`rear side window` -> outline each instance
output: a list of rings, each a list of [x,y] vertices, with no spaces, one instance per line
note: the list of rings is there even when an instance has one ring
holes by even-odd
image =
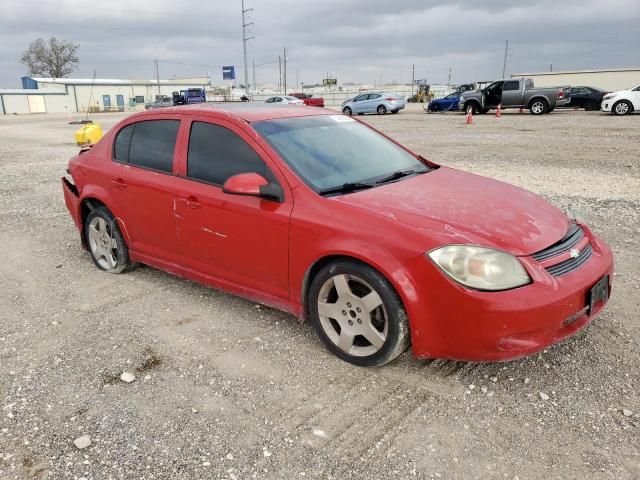
[[[503,91],[508,91],[519,90],[519,81],[504,81]]]
[[[150,121],[143,121],[127,126],[118,132],[114,146],[114,160],[138,166],[168,173],[172,173],[173,158],[180,120],[152,120]]]
[[[190,135],[187,164],[187,177],[221,186],[231,176],[242,173],[257,173],[274,182],[274,177],[258,154],[239,136],[227,128],[217,125],[201,122],[193,122]]]
[[[128,162],[130,142],[133,130],[134,124],[127,126],[120,130],[116,137],[114,147],[114,160],[125,163]]]

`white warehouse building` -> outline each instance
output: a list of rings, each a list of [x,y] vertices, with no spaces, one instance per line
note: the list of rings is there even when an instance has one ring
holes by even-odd
[[[559,86],[569,85],[572,86],[586,86],[598,88],[611,92],[621,90],[629,89],[640,84],[640,67],[636,68],[604,69],[594,70],[545,72],[531,73],[513,73],[510,78],[532,78],[536,87]]]
[[[4,114],[49,113],[68,113],[94,111],[132,111],[143,109],[145,103],[155,100],[157,95],[171,96],[172,92],[192,88],[209,88],[210,80],[206,77],[200,77],[162,80],[158,80],[88,79],[22,77],[23,89],[0,89],[0,111]]]

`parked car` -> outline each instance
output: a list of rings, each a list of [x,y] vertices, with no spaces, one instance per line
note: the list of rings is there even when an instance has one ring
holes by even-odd
[[[355,114],[376,113],[382,116],[388,112],[395,114],[406,106],[405,99],[398,95],[380,92],[369,92],[357,96],[342,103],[342,110],[344,114],[349,115]]]
[[[606,94],[603,98],[601,106],[602,111],[606,112],[610,112],[615,115],[626,115],[638,110],[640,110],[640,85],[628,90],[623,90]]]
[[[540,197],[515,186],[437,164],[414,153],[363,123],[327,109],[278,108],[270,105],[237,103],[164,109],[132,114],[110,129],[97,144],[71,159],[63,182],[64,200],[97,269],[121,274],[142,263],[309,319],[328,349],[342,359],[362,366],[387,364],[410,346],[417,357],[494,361],[528,356],[581,330],[599,314],[609,297],[614,264],[610,248],[576,215],[568,215]]]
[[[424,110],[427,112],[455,111],[459,110],[459,99],[462,92],[454,92],[442,98],[431,100],[428,104],[424,106]]]
[[[311,94],[299,93],[293,93],[290,95],[303,101],[305,105],[312,106],[321,107],[325,106],[323,97],[315,97]]]
[[[188,89],[172,92],[172,98],[174,106],[180,105],[184,105],[202,103],[206,102],[206,94],[204,88],[188,88]]]
[[[472,113],[485,113],[501,105],[501,109],[520,108],[528,108],[532,114],[537,115],[550,112],[557,106],[568,105],[570,95],[570,87],[551,87],[535,88],[532,78],[512,79],[496,81],[481,90],[462,93],[459,102],[459,108],[465,112],[471,110]]]
[[[303,101],[295,97],[287,95],[280,95],[278,96],[274,96],[267,99],[264,103],[275,104],[283,104],[300,105],[304,105]]]
[[[603,97],[608,93],[602,90],[592,87],[580,86],[575,87],[571,87],[569,102],[564,107],[583,108],[587,111],[599,110]]]
[[[166,95],[157,95],[154,101],[145,104],[145,108],[146,110],[158,108],[163,108],[173,106],[173,98]]]

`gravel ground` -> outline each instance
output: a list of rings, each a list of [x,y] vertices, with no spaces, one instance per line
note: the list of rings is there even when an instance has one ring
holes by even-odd
[[[561,207],[575,206],[614,250],[617,270],[611,301],[604,313],[584,332],[531,358],[501,364],[477,364],[413,359],[409,351],[392,364],[378,369],[358,369],[327,354],[309,326],[286,314],[144,267],[122,276],[100,273],[80,246],[78,234],[64,206],[59,179],[69,158],[77,152],[66,116],[0,116],[0,244],[4,256],[0,276],[0,478],[102,479],[253,478],[380,478],[640,479],[640,350],[637,339],[640,333],[640,115],[620,119],[594,112],[558,111],[541,117],[507,112],[499,119],[491,115],[475,117],[475,125],[466,126],[462,114],[425,114],[414,104],[398,115],[370,116],[365,120],[436,162],[504,180],[535,191]],[[124,114],[102,114],[93,118],[108,129]],[[131,384],[119,379],[124,371],[136,376]]]

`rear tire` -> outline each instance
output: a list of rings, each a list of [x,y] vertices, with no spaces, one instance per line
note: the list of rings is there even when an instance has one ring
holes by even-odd
[[[123,273],[134,268],[135,264],[130,259],[128,253],[128,247],[120,230],[117,221],[110,211],[106,207],[102,206],[90,211],[85,221],[83,235],[84,233],[85,243],[96,267],[109,273]]]
[[[613,105],[611,111],[614,115],[619,116],[623,116],[628,114],[633,111],[633,106],[629,101],[625,100],[620,100]]]
[[[344,107],[343,110],[343,114],[347,115],[348,116],[352,116],[353,113],[351,108],[349,107]]]
[[[385,115],[387,112],[387,110],[385,106],[383,105],[379,105],[376,110],[377,114],[380,115]]]
[[[546,101],[542,99],[534,99],[529,106],[530,113],[534,115],[539,115],[545,113],[546,113],[550,110]]]
[[[313,326],[328,350],[343,360],[359,366],[379,366],[390,362],[406,350],[410,344],[410,337],[408,319],[401,301],[393,287],[380,272],[367,265],[351,260],[340,260],[327,265],[318,272],[311,284],[308,297],[308,308]]]

